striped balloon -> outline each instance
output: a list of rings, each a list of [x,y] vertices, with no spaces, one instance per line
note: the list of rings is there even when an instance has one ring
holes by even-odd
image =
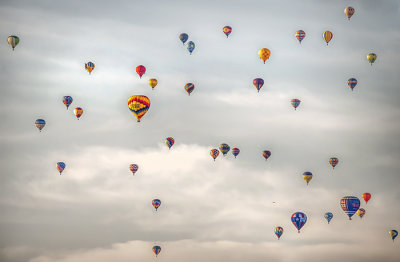
[[[73,101],[73,98],[70,96],[64,96],[63,98],[63,102],[64,104],[67,108],[67,110]]]
[[[303,30],[298,30],[297,32],[296,30],[295,36],[299,41],[300,45],[301,43],[301,42],[304,38],[306,34],[305,33]]]
[[[222,154],[223,152],[223,156],[227,156],[226,155],[229,151],[230,150],[230,146],[228,144],[222,143],[219,147],[219,148],[221,152]]]
[[[157,199],[153,199],[152,202],[153,207],[157,210],[160,206],[161,204],[161,200]]]
[[[80,120],[78,119],[82,116],[83,112],[83,109],[79,107],[77,107],[74,109],[74,113],[78,120]]]
[[[366,213],[365,209],[361,208],[359,208],[356,213],[358,214],[361,219],[365,214]]]
[[[193,91],[195,87],[193,83],[187,83],[184,88],[185,88],[185,89],[189,96],[190,96],[191,92]]]
[[[41,131],[46,124],[45,120],[41,119],[37,119],[35,122],[35,126],[39,129],[40,133]]]
[[[338,158],[334,157],[333,157],[329,159],[329,162],[333,168],[334,169],[336,165],[337,165],[339,161]]]
[[[356,212],[359,209],[360,205],[360,201],[357,197],[351,196],[346,196],[341,199],[340,204],[344,212],[348,215],[349,219],[350,221],[351,219],[351,218]]]
[[[88,62],[86,63],[85,64],[85,68],[89,73],[90,75],[91,73],[94,69],[95,68],[95,64],[92,62]]]
[[[313,175],[312,173],[307,171],[308,172],[305,172],[302,174],[303,178],[307,183],[308,186],[309,183],[312,179]]]
[[[235,159],[240,152],[240,149],[238,148],[233,148],[232,150],[232,154],[234,155]]]
[[[283,229],[282,227],[276,227],[274,230],[275,235],[278,237],[278,241],[280,239],[281,235],[282,235],[284,230]]]
[[[232,32],[232,28],[229,26],[225,26],[224,28],[223,26],[223,31],[227,38],[228,38],[228,37],[231,33]]]
[[[19,42],[19,37],[14,35],[12,35],[8,37],[7,40],[8,44],[12,47],[13,51],[14,49]]]
[[[299,106],[301,101],[298,99],[292,99],[291,102],[292,105],[295,109],[296,110],[298,106]]]
[[[352,92],[354,88],[357,84],[357,80],[355,78],[351,78],[349,79],[348,80],[348,86],[351,88]]]
[[[169,149],[173,146],[175,142],[173,138],[172,137],[168,137],[167,139],[166,137],[165,143],[168,147]]]
[[[253,84],[256,88],[258,92],[259,92],[259,91],[264,84],[264,80],[261,78],[256,78],[253,80]]]
[[[219,154],[219,150],[215,149],[211,149],[213,150],[210,150],[210,154],[214,160],[215,162],[215,160],[218,156]]]
[[[331,40],[333,37],[333,36],[332,32],[328,31],[325,31],[323,34],[323,38],[327,44],[328,46],[328,44]]]
[[[267,150],[264,150],[262,153],[262,154],[266,161],[271,155],[271,152]]]
[[[294,226],[298,229],[298,233],[300,233],[300,229],[304,226],[307,221],[307,215],[301,212],[297,212],[293,214],[292,213],[291,220]]]
[[[150,105],[150,101],[148,97],[147,96],[139,95],[133,95],[135,96],[131,96],[128,101],[128,106],[130,110],[135,116],[136,117],[138,122],[140,122],[140,120],[146,113],[149,109]]]
[[[152,249],[156,256],[156,258],[161,251],[161,247],[159,246],[153,246],[153,248]]]

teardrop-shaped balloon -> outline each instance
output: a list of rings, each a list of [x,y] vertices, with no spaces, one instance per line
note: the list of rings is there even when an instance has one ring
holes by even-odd
[[[297,212],[293,214],[292,213],[291,220],[294,226],[298,229],[298,233],[300,233],[300,229],[304,226],[307,221],[307,215],[301,212]]]
[[[154,88],[157,84],[158,83],[157,79],[152,78],[150,79],[149,80],[149,85],[150,85],[153,90]]]
[[[90,75],[91,73],[94,69],[95,68],[95,64],[92,62],[88,62],[86,63],[85,64],[85,68],[89,73]]]
[[[183,33],[181,34],[180,34],[179,38],[183,44],[184,45],[186,41],[187,41],[189,36],[187,35],[189,34]]]
[[[282,235],[284,230],[283,229],[283,228],[278,226],[278,228],[277,226],[274,230],[275,235],[278,237],[278,241]]]
[[[161,200],[157,199],[153,199],[152,202],[153,207],[156,209],[157,212],[158,209],[161,205]]]
[[[150,105],[150,101],[148,97],[147,96],[139,95],[133,95],[135,96],[131,96],[128,101],[128,106],[131,111],[135,116],[136,117],[138,122],[140,122],[140,120],[146,113],[149,109]]]
[[[349,79],[348,80],[348,86],[351,88],[352,92],[354,88],[357,84],[357,80],[355,78],[351,78]]]
[[[259,92],[259,91],[264,84],[264,80],[261,78],[256,78],[253,80],[253,84],[256,88],[258,92]]]
[[[266,60],[269,59],[271,53],[269,49],[265,48],[261,48],[263,49],[260,49],[258,53],[260,58],[264,63],[265,65]]]
[[[12,47],[13,51],[14,49],[19,42],[20,41],[18,36],[12,35],[10,35],[7,39],[8,44]]]
[[[343,211],[348,215],[349,219],[350,221],[351,219],[351,218],[356,212],[359,209],[360,205],[360,201],[357,197],[351,196],[346,196],[341,199],[340,204],[342,208]]]
[[[333,37],[333,36],[332,32],[328,31],[325,31],[323,34],[323,38],[327,44],[328,46],[328,44],[331,40]]]
[[[305,172],[302,174],[303,178],[307,183],[308,186],[309,183],[312,179],[313,175],[312,173],[307,171],[308,172]]]
[[[63,98],[63,102],[66,107],[67,107],[67,111],[69,107],[72,103],[73,101],[73,98],[70,96],[65,96]]]
[[[298,99],[292,99],[291,101],[291,105],[294,107],[295,111],[300,104],[302,102]]]
[[[344,12],[345,14],[348,18],[349,21],[350,19],[355,12],[355,9],[354,8],[349,6],[350,7],[345,8]]]
[[[222,143],[219,147],[219,148],[221,152],[222,154],[223,152],[223,156],[227,156],[226,155],[229,151],[230,150],[230,146],[228,144]]]
[[[83,112],[83,109],[79,107],[77,107],[74,109],[74,113],[78,120],[80,120],[78,119],[82,116]]]
[[[337,165],[339,161],[338,158],[334,157],[333,157],[329,159],[329,162],[333,168],[334,169],[336,165]]]
[[[389,234],[393,241],[393,243],[395,239],[398,235],[398,231],[393,229],[394,230],[390,230],[389,233]]]
[[[161,251],[161,247],[159,246],[153,246],[153,248],[152,249],[156,256],[156,258]]]
[[[303,30],[298,30],[297,32],[296,30],[295,36],[298,40],[301,45],[301,42],[305,37],[306,34],[305,33]]]
[[[232,153],[234,156],[236,158],[240,152],[240,149],[238,148],[233,148],[232,151]]]
[[[375,61],[377,57],[378,56],[374,53],[370,53],[367,55],[367,59],[371,65],[372,67],[372,65]]]
[[[140,76],[140,78],[144,75],[146,71],[146,67],[142,65],[140,65],[136,67],[136,71],[139,76]]]
[[[371,198],[371,194],[369,193],[364,193],[363,192],[362,197],[366,203],[366,205]]]
[[[175,141],[172,137],[168,137],[167,139],[166,137],[165,144],[167,145],[169,149],[174,145]]]
[[[60,174],[61,176],[61,174],[65,168],[66,166],[64,162],[58,162],[56,165],[56,167]]]
[[[138,171],[139,167],[137,164],[130,164],[129,169],[132,173],[134,176],[137,171]]]
[[[264,150],[262,153],[262,155],[265,159],[266,160],[271,156],[271,152],[267,150]]]
[[[193,41],[189,41],[188,44],[187,48],[190,54],[191,55],[195,48],[195,43]]]
[[[190,95],[193,91],[195,87],[193,83],[187,83],[184,88],[185,88],[185,89],[189,96],[190,96]]]
[[[210,152],[210,154],[214,160],[215,162],[215,160],[218,156],[219,154],[219,150],[215,149],[212,149]]]
[[[46,124],[45,120],[41,119],[37,119],[35,122],[35,126],[39,129],[40,133],[41,131],[44,127]]]
[[[331,212],[327,212],[324,214],[324,217],[327,221],[328,223],[328,225],[333,217],[333,214]]]
[[[227,38],[228,38],[232,31],[232,28],[229,26],[225,26],[224,28],[223,26],[223,31]]]

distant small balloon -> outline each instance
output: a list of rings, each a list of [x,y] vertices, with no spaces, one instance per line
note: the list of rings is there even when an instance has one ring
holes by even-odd
[[[349,79],[348,80],[348,86],[351,88],[352,92],[354,88],[357,84],[357,80],[355,78],[351,78]]]
[[[293,99],[292,98],[291,103],[295,110],[296,110],[299,105],[300,105],[301,101],[298,99]]]
[[[14,49],[18,44],[20,40],[18,36],[12,35],[8,37],[7,40],[8,43],[12,48],[14,52]]]
[[[375,61],[377,57],[377,55],[373,53],[371,53],[367,55],[367,59],[371,65],[372,67],[372,65]]]
[[[142,65],[140,65],[136,67],[136,71],[139,76],[140,76],[140,78],[144,75],[146,71],[146,67]]]
[[[159,246],[153,246],[153,248],[152,249],[156,256],[156,258],[161,251],[161,247]]]
[[[65,96],[63,98],[63,102],[66,107],[67,107],[67,111],[69,107],[72,103],[73,101],[73,98],[70,96]]]
[[[291,220],[294,226],[298,229],[298,233],[300,233],[300,229],[305,225],[307,221],[307,215],[301,212],[297,212],[293,214],[292,213]]]
[[[361,219],[365,214],[366,213],[365,209],[361,208],[359,208],[356,212],[360,217]]]
[[[333,36],[332,32],[328,31],[325,31],[323,34],[323,38],[327,44],[328,46],[328,44],[331,40],[333,37]]]
[[[129,169],[132,173],[134,176],[137,171],[138,171],[139,167],[137,164],[130,164]]]
[[[94,69],[95,68],[95,64],[92,62],[88,62],[86,63],[85,64],[85,68],[89,73],[90,75],[91,73]]]
[[[149,85],[150,85],[153,90],[154,88],[157,84],[158,83],[157,79],[153,78],[152,78],[150,79],[149,80]]]
[[[228,38],[232,31],[232,28],[229,26],[225,26],[224,28],[223,26],[223,31],[227,38]]]
[[[172,137],[167,137],[165,141],[165,143],[168,147],[169,149],[174,145],[175,141]]]
[[[83,112],[83,109],[79,107],[77,107],[74,109],[74,113],[78,120],[80,120],[78,119],[82,116]]]
[[[41,119],[37,119],[35,122],[35,126],[37,127],[40,132],[41,132],[41,131],[44,127],[46,124],[45,120]]]
[[[216,161],[214,160],[218,157],[219,153],[219,150],[215,149],[211,149],[213,150],[210,150],[210,154],[212,157],[214,161]]]
[[[389,233],[389,234],[393,241],[393,243],[395,239],[398,235],[398,231],[393,229],[394,230],[390,230]]]
[[[340,204],[342,208],[343,211],[348,215],[349,219],[350,221],[351,219],[351,218],[356,212],[359,209],[360,205],[360,201],[357,197],[351,196],[346,196],[341,199]]]
[[[192,83],[187,83],[184,87],[189,96],[190,96],[190,95],[193,91],[195,87],[196,86]]]
[[[260,58],[264,63],[265,65],[266,60],[268,60],[270,56],[271,53],[269,49],[265,48],[261,48],[263,49],[260,49],[258,53]]]
[[[262,153],[262,155],[265,159],[266,160],[271,156],[271,152],[267,150],[264,150]]]
[[[232,153],[234,156],[236,158],[240,152],[239,148],[233,148],[232,151]]]
[[[261,78],[256,78],[253,80],[253,84],[256,88],[258,92],[259,92],[259,91],[264,84],[264,80]]]
[[[312,179],[313,175],[312,173],[307,171],[308,172],[305,172],[302,174],[303,178],[307,183],[308,186],[309,183]]]
[[[193,41],[189,41],[188,43],[188,47],[187,48],[190,54],[191,55],[195,48],[195,43]]]
[[[230,150],[230,146],[228,144],[222,143],[219,147],[219,148],[221,152],[222,154],[223,152],[223,156],[227,156],[226,155]]]
[[[333,168],[334,169],[336,165],[337,165],[339,161],[338,158],[334,157],[333,157],[329,159],[329,162]]]
[[[298,30],[297,32],[296,30],[295,36],[298,40],[301,45],[302,40],[304,39],[306,35],[304,31],[302,30]]]
[[[364,193],[363,192],[362,197],[366,203],[366,205],[371,198],[371,194],[369,193]]]
[[[153,199],[152,202],[153,207],[156,209],[157,212],[158,209],[161,205],[161,200],[157,199]]]
[[[182,42],[183,44],[184,45],[186,41],[187,41],[189,37],[188,34],[184,33],[182,33],[183,34],[180,34],[179,38]]]
[[[60,174],[61,176],[61,174],[65,168],[66,166],[64,162],[58,162],[56,165],[56,167]]]
[[[327,221],[328,223],[328,225],[333,217],[333,214],[331,212],[327,212],[324,214],[324,217]]]
[[[278,237],[278,241],[282,235],[284,230],[283,229],[282,227],[276,227],[274,230],[275,235]]]
[[[355,9],[354,8],[349,6],[350,7],[345,8],[344,12],[345,14],[348,18],[349,21],[350,19],[355,12]]]

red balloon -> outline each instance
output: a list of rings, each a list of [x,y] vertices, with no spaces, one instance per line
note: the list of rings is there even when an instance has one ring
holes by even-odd
[[[370,199],[371,198],[371,194],[369,193],[364,193],[363,192],[362,197],[365,201],[367,203]]]
[[[140,78],[145,74],[146,70],[145,66],[141,65],[140,65],[136,67],[136,71],[137,73],[140,77]]]

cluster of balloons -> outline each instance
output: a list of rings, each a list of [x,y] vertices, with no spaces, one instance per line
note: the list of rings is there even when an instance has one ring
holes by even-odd
[[[219,152],[220,152],[224,155],[222,156],[226,156],[229,151],[230,151],[230,147],[228,144],[224,143],[223,143],[219,146],[219,150],[217,149],[212,149],[210,150],[210,154],[214,161],[219,156]],[[233,148],[232,149],[232,155],[236,158],[239,154],[240,153],[240,149],[235,147]]]
[[[195,48],[195,43],[193,41],[189,41],[187,44],[187,50],[189,51],[190,55],[191,55]],[[179,38],[183,44],[184,46],[186,42],[189,38],[188,34],[184,33],[181,33],[179,36]]]

